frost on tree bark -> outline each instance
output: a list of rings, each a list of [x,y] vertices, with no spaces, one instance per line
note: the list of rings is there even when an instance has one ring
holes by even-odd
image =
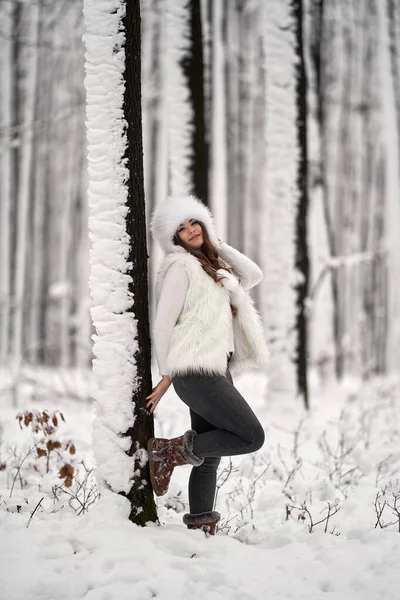
[[[307,166],[308,162],[307,147],[307,87],[306,72],[303,45],[303,0],[292,0],[292,8],[294,17],[295,39],[295,48],[298,59],[296,70],[297,134],[299,151],[298,164],[298,175],[297,179],[299,195],[296,218],[296,251],[295,265],[300,277],[299,281],[296,286],[297,297],[296,301],[297,311],[296,316],[297,342],[296,360],[298,393],[303,397],[306,408],[309,408],[307,379],[308,337],[306,313],[306,300],[308,295],[309,279],[309,265],[307,224],[308,214],[308,183]]]
[[[129,172],[127,205],[129,209],[127,216],[127,232],[130,238],[130,253],[127,260],[132,264],[130,273],[132,280],[130,287],[133,297],[132,311],[137,319],[137,332],[138,350],[135,354],[134,359],[137,366],[138,384],[133,397],[136,416],[134,424],[125,434],[131,437],[132,442],[128,455],[134,455],[138,447],[146,448],[148,439],[154,435],[153,419],[146,410],[146,397],[152,390],[151,369],[151,350],[148,303],[147,253],[146,236],[146,218],[144,190],[141,93],[141,47],[140,6],[139,0],[126,0],[125,33],[125,89],[123,110],[127,123],[127,147],[124,159]],[[144,480],[149,482],[148,463],[143,464],[138,461],[136,468],[134,484],[127,495],[132,507],[130,519],[137,524],[143,525],[148,521],[156,521],[156,510],[151,485],[143,485]]]

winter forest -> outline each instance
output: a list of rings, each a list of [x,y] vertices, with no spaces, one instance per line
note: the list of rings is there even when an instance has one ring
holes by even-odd
[[[391,0],[0,0],[0,565],[0,600],[44,600],[62,596],[66,600],[202,598],[206,600],[267,597],[317,600],[329,592],[332,598],[397,600],[400,581],[396,561],[400,539],[400,3]],[[150,435],[172,437],[188,427],[188,412],[171,387],[153,417],[144,410],[144,398],[160,380],[151,334],[155,316],[155,278],[162,254],[149,232],[150,214],[168,195],[196,195],[213,211],[218,236],[259,264],[265,276],[251,294],[263,324],[270,357],[266,369],[240,374],[234,383],[259,416],[266,434],[265,446],[253,455],[222,458],[218,473],[215,505],[222,515],[215,540],[182,526],[187,504],[187,468],[177,469],[166,497],[153,498],[145,449]],[[24,582],[17,577],[19,560],[28,565]]]

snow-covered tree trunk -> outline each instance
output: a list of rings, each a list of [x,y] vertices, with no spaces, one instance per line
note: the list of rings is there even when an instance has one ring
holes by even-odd
[[[152,420],[145,408],[145,398],[151,390],[150,351],[147,294],[147,260],[142,151],[141,99],[140,20],[139,0],[84,0],[86,58],[87,124],[89,185],[91,256],[90,288],[93,301],[91,312],[96,331],[94,338],[94,361],[96,416],[93,427],[94,453],[104,486],[129,498],[131,506],[130,517],[135,523],[143,525],[156,519],[155,503],[149,481],[146,442],[152,431]]]
[[[268,369],[270,397],[274,400],[295,398],[297,391],[297,383],[295,361],[296,341],[296,317],[295,230],[298,197],[297,184],[297,164],[299,153],[297,142],[295,72],[297,59],[295,51],[294,23],[289,0],[267,0],[263,5],[267,90],[267,111],[265,137],[267,152],[267,168],[261,175],[265,193],[265,198],[260,221],[262,258],[261,263],[266,274],[260,285],[260,306],[266,325],[267,340],[271,356]]]

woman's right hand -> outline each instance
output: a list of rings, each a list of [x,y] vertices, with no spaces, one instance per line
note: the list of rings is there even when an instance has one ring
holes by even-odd
[[[217,275],[222,278],[220,282],[225,288],[231,292],[236,292],[238,289],[240,284],[234,275],[228,271],[224,269],[218,269],[216,272]]]
[[[246,294],[235,275],[224,269],[220,269],[216,271],[217,275],[223,277],[220,282],[230,293],[231,304],[237,307],[242,304],[246,296]]]
[[[146,400],[149,400],[146,405],[146,406],[152,414],[160,401],[162,397],[171,385],[171,377],[164,375],[161,380],[156,386],[156,387],[152,389],[152,393],[146,397]]]

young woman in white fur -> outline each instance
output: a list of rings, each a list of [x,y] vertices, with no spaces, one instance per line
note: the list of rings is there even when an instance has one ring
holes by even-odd
[[[260,449],[264,442],[264,431],[253,411],[233,384],[232,376],[244,370],[265,365],[268,356],[261,320],[247,291],[259,283],[263,275],[259,267],[242,253],[217,238],[211,212],[200,200],[192,196],[169,198],[155,209],[151,221],[151,232],[166,254],[159,268],[156,281],[156,315],[153,332],[153,339],[161,380],[147,398],[147,407],[152,413],[172,383],[178,396],[189,408],[192,428],[175,439],[153,438],[149,440],[148,450],[151,481],[155,495],[166,494],[174,467],[186,464],[193,465],[189,481],[189,499],[190,513],[184,514],[183,521],[190,529],[200,529],[213,535],[221,515],[213,509],[216,487],[216,474],[221,457],[250,453]]]

